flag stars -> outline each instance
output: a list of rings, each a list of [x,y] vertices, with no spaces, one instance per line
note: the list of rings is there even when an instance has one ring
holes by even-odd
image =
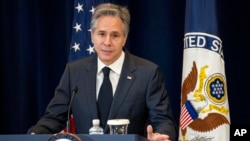
[[[90,54],[95,53],[94,49],[95,48],[89,45],[89,47],[90,48],[86,49],[89,53]]]
[[[90,11],[92,14],[93,15],[95,9],[92,5],[92,9]]]
[[[81,31],[81,24],[76,23],[76,25],[74,27],[76,31],[76,32]]]
[[[221,99],[223,97],[224,93],[224,86],[223,82],[222,82],[218,80],[215,81],[215,82],[211,84],[211,94],[218,99]]]
[[[92,16],[95,10],[95,9],[94,5],[85,5],[85,3],[81,2],[77,2],[74,6],[74,22],[71,27],[72,29],[72,39],[69,49],[70,47],[70,53],[69,60],[74,60],[91,55],[96,53],[96,52],[92,44],[90,38],[91,40],[90,34],[91,36],[91,28],[89,28],[89,21],[91,20],[91,16]]]
[[[78,10],[78,12],[79,14],[82,10],[83,12],[83,4],[78,3],[77,7],[74,8]]]
[[[71,47],[73,48],[76,53],[78,49],[80,52],[80,44],[77,44],[75,41],[74,46]]]

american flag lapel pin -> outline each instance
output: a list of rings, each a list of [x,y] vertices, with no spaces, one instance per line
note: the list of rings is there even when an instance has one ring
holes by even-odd
[[[127,79],[130,80],[133,78],[131,76],[127,76]]]

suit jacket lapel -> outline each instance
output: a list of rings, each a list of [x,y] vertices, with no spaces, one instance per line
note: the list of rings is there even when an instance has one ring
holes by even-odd
[[[86,97],[84,98],[87,98],[87,104],[90,105],[90,109],[89,109],[91,113],[92,119],[94,119],[98,118],[98,114],[96,102],[96,80],[97,66],[97,62],[96,57],[93,57],[93,61],[89,61],[94,63],[87,64],[89,65],[86,68],[86,73],[83,73],[87,76],[83,76],[87,79],[85,79],[83,84],[85,85],[89,83],[89,85],[87,85],[86,90]]]
[[[110,110],[109,119],[115,118],[117,114],[119,111],[120,107],[124,101],[125,97],[126,97],[131,86],[136,78],[136,77],[133,73],[136,69],[136,67],[133,60],[131,58],[131,54],[129,54],[126,50],[125,58],[122,71],[121,74],[116,91],[114,96],[112,105]],[[107,125],[105,129],[109,128],[107,127]]]

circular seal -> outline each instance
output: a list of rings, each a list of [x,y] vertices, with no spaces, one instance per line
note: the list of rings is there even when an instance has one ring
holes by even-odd
[[[211,102],[218,104],[222,104],[224,103],[227,96],[227,89],[226,85],[225,80],[222,74],[217,73],[215,74],[214,74],[208,77],[207,81],[206,82],[205,89],[206,93],[209,98]]]
[[[57,133],[59,134],[55,134],[48,139],[47,141],[81,141],[81,140],[77,135],[69,133]]]

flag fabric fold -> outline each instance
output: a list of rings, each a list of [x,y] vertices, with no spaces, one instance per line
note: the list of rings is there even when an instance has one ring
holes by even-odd
[[[218,33],[216,10],[216,0],[186,0],[185,31],[184,40],[183,65],[181,95],[181,106],[179,132],[179,141],[194,140],[230,141],[230,117],[225,70],[224,65],[224,57],[221,40]]]

